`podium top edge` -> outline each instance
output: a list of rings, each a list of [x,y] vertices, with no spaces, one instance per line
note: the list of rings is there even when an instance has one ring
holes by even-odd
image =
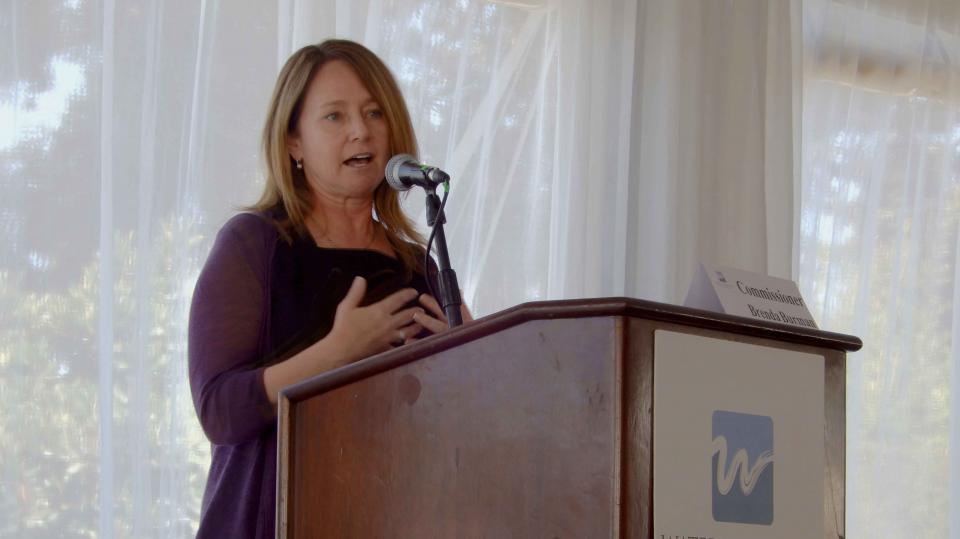
[[[538,320],[621,316],[677,324],[686,326],[847,352],[859,350],[862,346],[862,340],[854,336],[786,325],[686,307],[626,297],[600,298],[526,302],[406,346],[376,355],[284,388],[281,392],[281,398],[296,401],[413,361],[529,321]]]
[[[676,323],[706,329],[711,329],[733,333],[845,351],[856,351],[863,347],[861,339],[855,336],[815,329],[807,328],[676,305],[625,297],[609,297],[592,299],[545,301],[524,303],[497,314],[505,314],[515,310],[526,310],[544,314],[533,318],[556,318],[598,316],[624,316]]]

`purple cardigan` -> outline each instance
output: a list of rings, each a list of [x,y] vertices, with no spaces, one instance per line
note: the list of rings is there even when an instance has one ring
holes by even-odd
[[[372,250],[318,248],[307,238],[288,243],[282,240],[270,220],[263,214],[245,213],[234,216],[220,230],[195,287],[190,313],[188,355],[191,391],[198,418],[212,446],[212,459],[202,505],[198,538],[265,538],[274,536],[275,520],[277,436],[276,413],[269,401],[262,378],[265,366],[291,356],[325,335],[332,326],[336,308],[356,274],[368,279],[368,291],[363,303],[370,304],[407,285],[427,293],[426,283],[421,273],[407,274],[399,261]]]

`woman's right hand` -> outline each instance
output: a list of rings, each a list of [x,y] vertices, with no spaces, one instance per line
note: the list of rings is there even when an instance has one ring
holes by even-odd
[[[366,280],[358,276],[354,280],[344,299],[337,306],[333,327],[328,336],[342,352],[346,364],[386,350],[403,343],[417,334],[423,329],[421,325],[413,321],[414,315],[425,311],[420,307],[402,308],[417,297],[418,293],[415,289],[409,288],[398,291],[378,302],[367,306],[360,306],[366,291]]]
[[[414,313],[423,313],[422,307],[402,308],[418,296],[415,289],[403,289],[376,303],[364,307],[360,306],[366,291],[366,280],[360,277],[356,277],[344,299],[338,304],[332,329],[327,335],[306,349],[286,360],[265,368],[263,374],[264,388],[271,403],[276,404],[279,391],[284,387],[402,344],[422,330],[422,325],[413,322]]]

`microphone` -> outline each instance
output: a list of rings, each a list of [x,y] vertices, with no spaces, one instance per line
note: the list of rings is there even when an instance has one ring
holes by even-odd
[[[386,166],[385,173],[385,179],[392,188],[399,191],[405,191],[414,186],[419,186],[429,191],[434,191],[436,187],[449,181],[449,175],[438,168],[421,164],[412,156],[408,154],[397,154],[390,159]]]
[[[442,308],[447,318],[450,328],[463,324],[460,309],[462,302],[455,272],[451,267],[443,226],[445,222],[443,211],[449,192],[449,175],[440,169],[419,163],[414,156],[407,154],[399,154],[392,157],[386,165],[385,178],[390,187],[398,191],[406,191],[415,185],[424,188],[426,192],[427,225],[432,229],[424,253],[424,271],[427,286]],[[436,237],[436,243],[439,293],[435,293],[428,273],[431,245]],[[436,189],[440,185],[444,185],[443,199],[437,196]]]

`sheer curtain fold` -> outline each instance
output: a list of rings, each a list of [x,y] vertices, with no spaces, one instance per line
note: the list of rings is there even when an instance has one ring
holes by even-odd
[[[755,0],[602,0],[418,1],[276,0],[269,2],[103,2],[15,0],[0,7],[0,28],[9,28],[0,50],[0,223],[0,400],[23,413],[0,415],[0,431],[26,433],[0,439],[0,514],[0,536],[41,537],[67,531],[104,537],[189,537],[195,530],[210,451],[192,411],[185,371],[186,320],[193,283],[220,224],[260,193],[258,145],[261,125],[276,73],[293,49],[331,36],[361,40],[382,56],[396,75],[409,104],[424,161],[446,167],[453,175],[447,226],[452,256],[469,305],[480,316],[529,300],[621,295],[679,303],[699,259],[785,275],[791,271],[796,143],[798,3]],[[410,214],[423,223],[421,194],[414,192],[404,200]]]
[[[957,248],[960,211],[960,40],[960,10],[954,1],[884,2],[810,0],[804,4],[803,173],[799,244],[799,274],[803,292],[823,326],[859,335],[865,342],[863,350],[848,360],[847,429],[848,536],[958,536],[957,512],[960,501],[956,464],[957,326]]]
[[[648,2],[642,5],[638,37],[631,162],[631,216],[627,295],[672,302],[681,300],[698,261],[708,261],[791,278],[792,256],[796,140],[794,136],[799,100],[797,71],[792,67],[796,49],[798,2],[733,2]]]

